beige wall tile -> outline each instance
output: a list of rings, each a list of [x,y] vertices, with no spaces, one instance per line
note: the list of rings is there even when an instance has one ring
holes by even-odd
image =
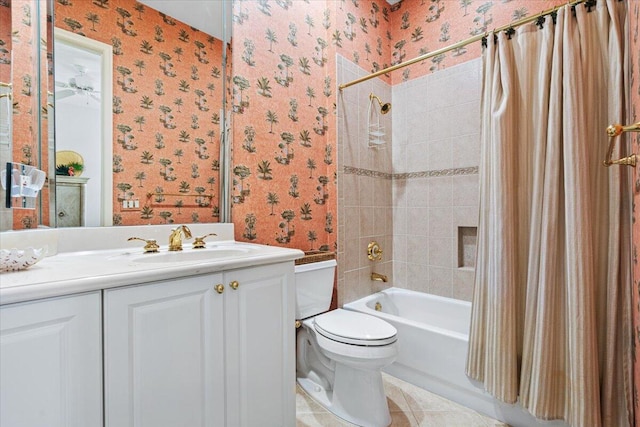
[[[428,203],[428,207],[448,206],[452,206],[452,177],[447,176],[443,177],[436,177],[429,180]]]
[[[460,136],[454,136],[451,138],[452,162],[452,167],[458,168],[478,166],[480,162],[480,134],[478,133],[469,134]]]
[[[453,208],[449,206],[443,207],[428,208],[429,221],[428,234],[429,238],[451,238],[455,236],[452,218],[453,218]]]
[[[458,299],[468,301],[472,301],[474,286],[474,277],[475,271],[471,269],[462,269],[458,268],[453,270],[452,297]]]
[[[430,238],[428,241],[428,264],[431,266],[452,268],[453,244],[454,239],[449,237],[450,238]]]
[[[425,265],[421,264],[407,263],[407,275],[406,284],[405,288],[407,289],[429,293],[429,267]]]
[[[454,206],[478,206],[479,202],[479,175],[475,174],[476,175],[465,175],[452,177],[452,202]]]
[[[408,289],[407,284],[407,264],[406,262],[394,260],[393,265],[393,286],[404,288]]]
[[[429,209],[425,207],[421,207],[417,208],[407,208],[407,234],[418,236],[428,236],[429,224],[430,220],[429,215]]]
[[[428,267],[429,275],[429,283],[428,288],[430,293],[437,295],[448,297],[452,297],[452,268],[430,266]]]

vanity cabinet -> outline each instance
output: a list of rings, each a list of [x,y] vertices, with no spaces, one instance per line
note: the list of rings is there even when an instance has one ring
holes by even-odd
[[[0,306],[0,426],[90,427],[102,426],[102,357],[101,296],[98,292]]]
[[[105,398],[106,426],[209,426],[214,427],[295,426],[295,362],[293,265],[289,262],[113,289],[104,291],[105,353]]]

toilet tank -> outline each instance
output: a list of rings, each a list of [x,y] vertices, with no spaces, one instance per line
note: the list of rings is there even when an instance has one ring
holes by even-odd
[[[295,266],[296,310],[296,319],[305,319],[328,310],[330,306],[333,290],[335,272],[337,263],[335,259],[298,265]]]

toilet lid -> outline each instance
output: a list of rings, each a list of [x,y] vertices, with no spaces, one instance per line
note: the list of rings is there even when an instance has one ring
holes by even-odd
[[[314,317],[314,325],[316,331],[327,338],[340,342],[349,344],[369,346],[378,346],[391,344],[396,341],[396,337],[397,331],[395,327],[381,319],[370,315],[342,309],[339,309]]]

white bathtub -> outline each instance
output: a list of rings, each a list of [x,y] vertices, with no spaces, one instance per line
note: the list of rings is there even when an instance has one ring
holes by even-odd
[[[567,423],[556,421],[550,422],[536,420],[519,405],[511,405],[500,402],[485,392],[479,383],[468,378],[464,372],[466,359],[471,309],[471,303],[463,301],[397,288],[391,288],[344,305],[344,308],[377,316],[391,323],[398,331],[398,355],[396,361],[385,369],[387,373],[515,427],[527,426],[567,427]],[[381,304],[381,311],[375,311],[376,302]]]

